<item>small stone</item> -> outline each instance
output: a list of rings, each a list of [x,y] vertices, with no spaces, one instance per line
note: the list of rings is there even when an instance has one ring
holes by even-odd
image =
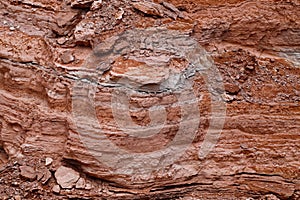
[[[140,11],[146,14],[150,15],[163,17],[163,13],[161,11],[163,7],[163,6],[160,5],[152,2],[142,1],[141,2],[137,2],[132,4],[135,9]]]
[[[40,181],[43,177],[44,176],[43,172],[38,172],[37,175],[37,180]]]
[[[86,190],[91,190],[92,189],[92,185],[89,183],[87,183],[85,187]]]
[[[13,198],[16,200],[21,200],[21,196],[17,195]]]
[[[3,23],[5,25],[9,24],[7,22],[7,21],[4,20]]]
[[[35,170],[31,167],[27,166],[20,166],[21,175],[22,177],[31,181],[35,180],[36,178],[36,174]]]
[[[75,186],[75,188],[80,189],[84,189],[86,184],[85,181],[85,179],[84,178],[80,178],[77,182]]]
[[[241,143],[240,148],[246,150],[244,149],[248,149],[248,145],[246,144],[242,144]]]
[[[229,102],[233,101],[235,98],[233,95],[229,95],[229,94],[224,93],[220,96],[222,97],[224,101]]]
[[[66,51],[62,53],[60,59],[61,57],[61,60],[63,64],[67,64],[72,62],[76,59],[75,58],[72,53],[71,51]]]
[[[93,2],[91,7],[90,10],[93,10],[91,11],[96,10],[100,8],[101,8],[102,4],[102,0],[97,0]]]
[[[74,8],[89,8],[90,6],[93,2],[93,0],[72,0],[71,3],[71,7]]]
[[[115,19],[119,20],[123,18],[124,11],[121,7],[117,13],[116,12]]]
[[[12,31],[16,30],[15,29],[15,27],[10,27],[9,29]]]
[[[250,70],[254,70],[255,67],[252,65],[248,65],[247,64],[246,69]]]
[[[45,169],[43,173],[43,176],[41,180],[42,182],[42,184],[46,184],[48,181],[52,176],[51,172],[47,169]]]
[[[231,94],[237,94],[240,90],[239,86],[238,86],[234,84],[233,84],[228,83],[224,84],[224,87],[225,91]]]
[[[58,39],[57,38],[57,43],[61,45],[63,45],[68,39],[63,37]]]
[[[45,166],[51,165],[53,161],[53,159],[49,157],[48,156],[45,160]]]
[[[60,167],[59,167],[55,173],[55,177],[57,182],[62,188],[67,189],[71,189],[75,184],[80,177],[79,173],[74,170],[73,169],[62,166]]]
[[[14,181],[14,182],[11,183],[12,186],[19,186],[19,183]]]
[[[53,192],[58,194],[59,192],[60,194],[60,186],[58,185],[54,185],[52,189]]]

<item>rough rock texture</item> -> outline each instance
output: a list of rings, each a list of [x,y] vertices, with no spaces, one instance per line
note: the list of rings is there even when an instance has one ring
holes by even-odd
[[[58,184],[64,189],[69,188],[69,189],[73,187],[79,178],[80,177],[79,173],[74,170],[73,169],[62,166],[58,168],[55,173],[55,177]]]
[[[98,1],[88,0],[28,0],[22,1],[9,0],[0,2],[0,194],[3,199],[169,199],[300,199],[300,2],[296,0],[279,1],[275,0],[231,0],[227,1],[197,0],[135,1],[125,0]],[[108,146],[103,146],[107,152],[98,152],[98,141],[110,140],[121,149],[129,150],[137,155],[146,155],[168,146],[180,130],[182,119],[188,120],[182,135],[190,133],[194,123],[193,119],[183,116],[195,116],[200,122],[192,142],[173,163],[154,170],[150,173],[143,173],[144,167],[132,166],[135,171],[122,170],[131,160],[111,154],[110,161],[116,161],[114,168],[97,158],[112,150]],[[139,31],[137,35],[131,34],[131,43],[119,36],[125,31],[136,28],[153,31],[153,27],[160,27],[169,34],[159,35],[159,41],[176,41],[176,31],[179,39],[192,38],[201,47],[194,55],[202,55],[201,60],[208,58],[207,63],[213,63],[222,78],[201,76],[202,71],[187,61],[194,59],[193,54],[178,56],[176,52],[154,51],[151,46],[136,47],[134,41],[148,32]],[[215,128],[212,104],[213,94],[220,97],[226,106],[225,122],[219,138],[210,137],[212,145],[216,140],[216,146],[204,157],[199,156],[199,152],[209,130]],[[181,110],[178,101],[177,88],[184,87],[187,80],[192,82],[191,88],[196,92],[198,113],[192,109],[187,114]],[[61,169],[67,169],[76,175],[71,185],[60,189],[57,175]],[[120,125],[130,128],[133,124],[146,128],[139,132],[144,137],[138,138],[133,128],[127,133]],[[89,120],[95,115],[105,136],[99,135],[100,129]],[[90,95],[95,100],[95,111],[81,108],[88,108]],[[206,84],[215,79],[224,86],[211,88]],[[119,88],[131,95],[128,101],[124,101],[125,94],[114,92]],[[36,172],[35,178],[28,177],[28,166]],[[166,108],[165,115],[150,108]],[[121,112],[124,105],[129,107],[130,112],[125,114]],[[164,161],[164,157],[157,163],[144,162],[150,167]],[[183,48],[192,45],[188,39],[182,44]],[[53,163],[45,165],[46,159],[52,157]],[[112,108],[112,102],[120,103],[117,109]],[[149,126],[154,131],[157,135],[149,135]],[[156,126],[162,121],[166,122],[163,128]],[[129,117],[133,123],[123,124]],[[135,47],[131,50],[126,49],[129,44]],[[87,144],[85,139],[93,142]],[[61,176],[69,174],[64,171]],[[86,84],[92,88],[87,90]]]

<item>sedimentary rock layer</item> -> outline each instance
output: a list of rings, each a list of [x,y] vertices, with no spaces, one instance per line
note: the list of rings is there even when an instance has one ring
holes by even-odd
[[[201,0],[135,1],[94,1],[70,0],[60,1],[30,0],[22,1],[9,0],[0,2],[0,188],[1,197],[19,199],[163,199],[300,199],[300,193],[300,4],[299,0],[281,1],[266,0],[256,1],[205,1]],[[162,157],[156,164],[158,154],[154,155],[152,164],[147,160],[140,166],[132,166],[126,171],[132,160],[125,156],[113,153],[110,145],[115,145],[122,152],[129,152],[135,155],[150,155],[170,145],[176,150],[186,146],[177,158]],[[201,157],[200,153],[206,144],[212,146],[207,155]],[[220,103],[219,115],[215,114],[215,101]],[[207,75],[206,69],[215,69],[215,76]],[[179,43],[182,48],[171,49],[172,42]],[[182,134],[177,143],[172,144],[180,130]],[[180,54],[185,48],[194,53]],[[103,141],[110,141],[109,146],[103,148]],[[109,164],[100,158],[108,155]],[[223,124],[222,112],[226,110]],[[183,108],[188,101],[190,107]],[[190,141],[190,133],[195,133]]]

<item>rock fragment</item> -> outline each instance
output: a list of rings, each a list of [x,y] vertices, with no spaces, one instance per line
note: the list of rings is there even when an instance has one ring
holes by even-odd
[[[95,0],[72,0],[71,3],[71,7],[74,8],[89,8],[92,4],[94,1]]]
[[[182,14],[181,13],[173,4],[166,2],[162,2],[162,5],[170,10],[174,12],[178,15]]]
[[[75,188],[78,189],[84,189],[86,184],[85,181],[85,179],[84,178],[80,178],[76,183]]]
[[[75,59],[75,58],[72,52],[70,51],[66,51],[62,53],[60,59],[61,57],[61,62],[64,64],[68,64],[74,61]]]
[[[65,44],[65,43],[68,39],[63,37],[58,39],[57,38],[57,43],[61,45]]]
[[[246,69],[250,70],[254,70],[256,68],[252,65],[248,65],[247,64]]]
[[[87,183],[85,187],[86,190],[90,190],[94,187],[89,183]]]
[[[13,197],[15,198],[13,199],[17,200],[21,200],[21,196],[19,195],[17,195]]]
[[[60,186],[58,185],[54,185],[52,189],[53,192],[58,194],[59,192],[60,194]]]
[[[31,181],[35,180],[36,178],[36,174],[35,170],[31,167],[27,166],[20,166],[21,175],[22,177]]]
[[[160,5],[152,2],[148,2],[144,1],[145,2],[137,2],[132,4],[134,8],[146,14],[150,15],[163,17],[163,11],[162,13],[163,6]]]
[[[121,7],[117,13],[116,12],[115,19],[119,20],[123,18],[124,11]]]
[[[70,189],[75,185],[77,181],[80,177],[79,173],[74,170],[73,169],[62,166],[60,167],[59,167],[55,173],[55,177],[57,182],[62,188],[66,189]]]
[[[42,182],[42,184],[46,184],[48,181],[52,176],[51,172],[47,169],[45,169],[43,173],[43,176],[41,180]]]
[[[240,90],[240,89],[237,85],[228,83],[227,83],[225,84],[224,85],[225,91],[231,94],[237,94]]]
[[[47,157],[45,161],[45,166],[48,166],[52,164],[53,160],[52,158],[48,157]]]
[[[235,98],[235,97],[236,96],[225,93],[223,93],[221,96],[224,101],[229,102],[233,101]]]
[[[163,3],[163,5],[158,4],[151,2],[145,1],[141,1],[143,2],[137,2],[132,4],[135,9],[140,11],[148,15],[163,17],[165,17],[166,16],[176,20],[178,16],[181,17],[183,16],[179,10],[173,5],[169,3]]]
[[[96,10],[102,7],[102,0],[97,0],[93,2],[91,8],[89,9],[93,11],[94,10]]]

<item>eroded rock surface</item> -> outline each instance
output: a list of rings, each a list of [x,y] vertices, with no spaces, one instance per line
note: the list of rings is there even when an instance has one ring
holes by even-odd
[[[232,0],[228,1],[176,0],[161,1],[123,0],[114,1],[72,0],[61,1],[31,0],[22,1],[9,0],[0,2],[0,196],[4,199],[102,199],[300,199],[300,20],[300,4],[299,0],[281,1],[270,0],[250,1]],[[135,155],[146,155],[172,145],[175,149],[185,143],[195,124],[196,130],[193,140],[174,162],[163,165],[167,158],[155,159],[151,162],[130,166],[133,171],[124,169],[133,161],[128,156],[111,154],[107,159],[115,162],[111,166],[100,158],[110,154],[112,144]],[[220,128],[212,106],[215,99],[223,103],[226,108],[225,120],[220,135],[210,133]],[[184,110],[180,96],[185,91],[188,84],[194,93],[184,100],[190,100],[195,96],[197,101],[188,101],[193,109]],[[177,50],[159,48],[167,41],[178,41],[183,46]],[[193,44],[194,40],[200,48],[192,54],[180,55],[181,50]],[[199,155],[207,136],[212,148],[206,156]],[[204,70],[213,66],[221,76],[205,76]],[[172,144],[183,123],[187,121],[180,142]],[[99,146],[100,141],[111,141],[108,146]],[[142,172],[147,166],[152,169],[151,173]],[[203,55],[197,60],[203,64],[195,65],[198,55]],[[140,38],[144,38],[144,43],[135,43]],[[127,30],[132,39],[125,39]],[[209,86],[213,79],[217,85]],[[153,31],[150,35],[146,30]]]

